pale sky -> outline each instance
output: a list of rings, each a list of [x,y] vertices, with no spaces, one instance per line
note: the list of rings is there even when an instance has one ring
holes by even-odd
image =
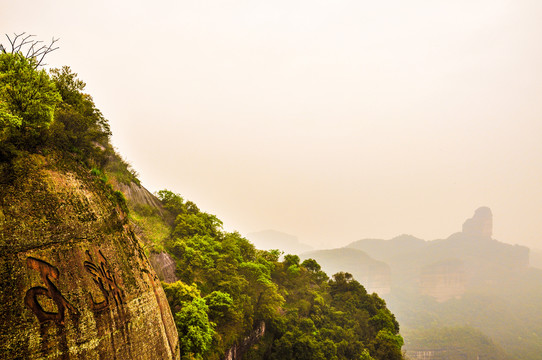
[[[270,228],[298,236],[300,241],[318,248],[339,247],[362,238],[389,238],[405,233],[428,240],[450,236],[480,206],[490,206],[494,216],[494,239],[542,249],[542,0],[367,1],[363,0],[173,1],[79,1],[0,0],[0,34],[27,31],[42,40],[59,37],[59,48],[46,59],[51,68],[69,65],[87,84],[87,89],[112,126],[114,145],[139,173],[143,183],[151,192],[167,188],[198,204],[200,209],[218,215],[227,230],[237,230],[242,234]]]

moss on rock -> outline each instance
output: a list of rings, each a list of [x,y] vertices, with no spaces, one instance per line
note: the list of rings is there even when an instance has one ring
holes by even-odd
[[[0,185],[0,297],[2,322],[0,322],[0,359],[173,359],[179,357],[175,325],[162,288],[129,224],[124,197],[80,164],[68,158],[51,153],[46,156],[35,154],[20,156],[13,160],[11,168],[12,181]]]

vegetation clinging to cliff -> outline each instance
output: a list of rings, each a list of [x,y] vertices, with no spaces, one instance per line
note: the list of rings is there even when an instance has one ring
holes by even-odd
[[[301,262],[297,255],[287,255],[279,262],[280,250],[264,251],[255,249],[253,245],[237,233],[229,233],[222,230],[222,222],[213,215],[200,211],[196,205],[169,191],[163,189],[158,195],[172,220],[171,236],[164,247],[176,258],[178,282],[164,285],[168,299],[178,321],[179,335],[184,358],[220,359],[229,347],[238,344],[263,322],[268,330],[258,345],[250,348],[243,358],[250,359],[341,359],[402,359],[401,348],[403,341],[398,333],[399,325],[382,300],[375,294],[367,294],[366,289],[347,273],[336,273],[331,280],[322,272],[318,263],[312,259]],[[186,323],[193,323],[200,331],[194,332]],[[193,309],[191,318],[181,309]],[[210,333],[213,337],[212,344],[207,337]],[[211,322],[207,324],[203,312]]]

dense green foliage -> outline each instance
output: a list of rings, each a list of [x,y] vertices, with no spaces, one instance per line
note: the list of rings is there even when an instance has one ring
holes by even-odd
[[[0,132],[3,140],[11,139],[21,145],[34,145],[33,138],[39,136],[42,130],[47,129],[52,122],[56,105],[60,102],[61,98],[53,82],[45,70],[36,70],[34,59],[27,59],[21,53],[11,54],[0,54]]]
[[[323,359],[402,359],[401,348],[404,342],[398,333],[399,325],[382,300],[375,294],[369,295],[363,286],[346,273],[337,273],[330,280],[314,259],[307,259],[301,263],[297,255],[285,255],[281,262],[279,251],[260,251],[237,233],[229,233],[222,230],[222,222],[212,215],[199,210],[196,205],[169,191],[163,190],[157,194],[171,218],[171,237],[164,246],[175,257],[179,279],[177,283],[164,285],[168,299],[177,319],[197,324],[201,338],[195,338],[188,326],[178,323],[183,358],[220,359],[231,345],[238,344],[263,322],[267,325],[265,335],[258,345],[250,348],[243,358],[250,359]],[[212,346],[208,347],[206,340],[210,334],[214,337]],[[196,301],[204,299],[206,306]],[[208,318],[201,317],[204,309]],[[192,309],[187,313],[182,311],[187,308]]]
[[[13,144],[17,148],[23,150],[34,150],[38,147],[51,146],[64,150],[81,153],[85,152],[87,157],[96,152],[98,143],[103,148],[109,146],[109,128],[106,121],[94,105],[90,96],[81,93],[85,86],[68,67],[52,70],[50,76],[45,70],[36,69],[35,60],[25,58],[21,53],[11,54],[5,53],[0,55],[0,134],[3,144]]]
[[[26,152],[45,153],[54,151],[65,156],[69,156],[84,163],[90,168],[96,168],[107,173],[112,173],[126,182],[138,182],[137,176],[130,167],[114,150],[110,142],[111,133],[107,121],[95,105],[91,96],[83,92],[85,85],[69,67],[47,71],[38,68],[35,59],[27,58],[20,53],[0,53],[0,182],[9,181],[12,161],[16,156],[24,156]]]

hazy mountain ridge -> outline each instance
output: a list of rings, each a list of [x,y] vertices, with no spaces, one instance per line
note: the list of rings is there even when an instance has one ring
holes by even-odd
[[[247,233],[246,238],[250,240],[258,249],[267,250],[279,249],[286,254],[299,254],[313,249],[311,246],[301,243],[296,236],[275,230],[269,229],[269,230]]]
[[[390,268],[390,292],[382,294],[397,316],[402,326],[407,351],[429,350],[431,343],[428,338],[426,344],[419,336],[415,342],[409,342],[409,334],[419,334],[419,330],[433,328],[435,332],[444,327],[457,326],[461,332],[464,326],[471,326],[488,336],[514,359],[538,359],[538,354],[542,353],[542,341],[536,340],[542,337],[542,271],[529,266],[529,249],[523,246],[506,244],[492,238],[492,216],[490,208],[479,208],[473,217],[465,221],[461,232],[455,233],[444,239],[426,241],[410,235],[402,235],[389,240],[367,239],[356,241],[342,249],[363,250],[358,261],[362,266],[370,260],[385,262]],[[327,258],[319,250],[310,254],[319,260],[324,269],[331,268],[341,263],[341,258]],[[502,355],[496,350],[493,358],[500,359]],[[435,353],[429,359],[438,359],[442,354]],[[355,260],[349,259],[353,269],[355,271]],[[344,253],[335,249],[337,255]],[[454,340],[447,335],[448,342]],[[455,345],[448,343],[450,349]],[[374,280],[368,279],[367,284]]]
[[[369,293],[375,292],[381,295],[389,293],[391,285],[391,273],[390,266],[385,262],[376,260],[361,250],[344,248],[321,250],[303,253],[299,256],[303,259],[313,258],[324,266],[326,272],[331,273],[336,273],[342,271],[351,273],[357,280],[361,282]]]

